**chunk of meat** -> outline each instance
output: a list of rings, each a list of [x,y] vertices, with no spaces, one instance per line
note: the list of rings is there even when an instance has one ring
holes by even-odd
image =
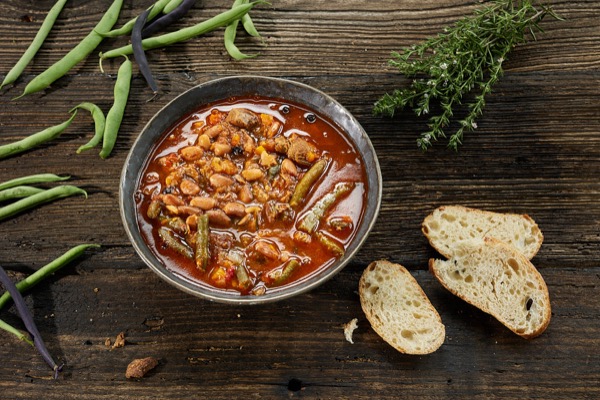
[[[319,152],[316,147],[301,137],[294,136],[290,138],[286,138],[282,136],[275,138],[275,151],[281,154],[285,154],[286,156],[297,164],[304,167],[312,165],[319,157]]]
[[[225,121],[237,127],[247,129],[245,130],[251,131],[259,125],[260,121],[256,114],[246,109],[240,108],[234,108],[229,112]]]

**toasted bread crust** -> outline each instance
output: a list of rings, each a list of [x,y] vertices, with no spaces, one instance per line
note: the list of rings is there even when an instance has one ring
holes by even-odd
[[[437,350],[443,343],[445,339],[445,328],[439,315],[417,282],[403,266],[384,260],[380,260],[371,263],[364,271],[359,283],[359,293],[362,308],[373,329],[388,343],[402,353],[411,354],[428,354]]]

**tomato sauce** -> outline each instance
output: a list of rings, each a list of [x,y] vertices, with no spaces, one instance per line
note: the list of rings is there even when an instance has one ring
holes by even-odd
[[[343,255],[363,216],[368,188],[365,168],[362,158],[349,139],[333,124],[313,110],[283,100],[258,97],[235,97],[221,102],[207,105],[185,117],[167,132],[151,153],[142,173],[137,199],[138,223],[143,236],[151,249],[167,268],[191,281],[246,295],[261,295],[301,280],[321,269],[326,268]]]

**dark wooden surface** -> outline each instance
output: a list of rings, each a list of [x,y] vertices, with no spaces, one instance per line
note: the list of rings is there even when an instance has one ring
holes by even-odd
[[[112,157],[102,161],[94,151],[79,155],[74,152],[94,131],[89,118],[79,117],[62,137],[38,149],[0,162],[0,181],[41,171],[73,175],[72,183],[88,189],[89,198],[68,198],[0,223],[0,263],[15,275],[28,274],[78,243],[91,242],[103,245],[36,288],[26,299],[51,352],[67,364],[57,382],[33,349],[0,331],[0,398],[93,399],[162,398],[299,398],[322,399],[396,398],[599,398],[600,386],[600,3],[593,1],[549,1],[565,22],[547,20],[537,42],[518,47],[505,65],[507,71],[491,95],[476,133],[469,134],[458,154],[440,145],[422,154],[414,143],[425,122],[406,112],[391,120],[372,116],[372,104],[384,93],[408,82],[385,64],[391,52],[440,32],[444,26],[471,12],[481,2],[452,0],[310,1],[274,1],[253,11],[255,23],[265,37],[264,47],[242,33],[237,41],[244,52],[260,52],[260,57],[239,63],[229,59],[222,45],[222,30],[148,55],[162,92],[154,101],[137,71],[119,139]],[[371,137],[378,154],[384,179],[383,203],[376,227],[353,262],[341,274],[314,291],[280,303],[257,307],[237,307],[211,303],[183,293],[165,283],[144,266],[127,240],[118,214],[118,183],[122,165],[135,136],[154,113],[183,90],[213,78],[238,74],[252,74],[283,77],[307,83],[335,97],[355,115]],[[426,271],[427,259],[436,255],[420,232],[420,221],[436,206],[454,203],[494,210],[529,213],[541,226],[546,239],[534,261],[549,286],[553,309],[551,325],[541,337],[526,342],[488,316],[448,294]],[[0,143],[6,143],[65,120],[71,107],[83,101],[94,101],[106,111],[111,105],[116,63],[104,63],[106,74],[100,73],[95,54],[45,91],[12,102],[28,82],[77,43],[94,25],[111,1],[70,0],[48,39],[20,82],[0,92]],[[359,277],[368,262],[384,257],[409,267],[439,311],[448,331],[445,343],[435,354],[410,357],[396,352],[373,332],[360,307],[357,291]],[[0,78],[9,70],[30,42],[53,1],[5,0],[0,2]],[[133,358],[156,356],[161,364],[142,380],[125,380],[125,368]],[[181,25],[212,16],[230,6],[231,1],[200,1]],[[120,22],[138,14],[150,1],[126,1]],[[359,321],[352,345],[345,340],[341,325],[356,317]],[[110,351],[104,342],[124,330],[127,346]],[[0,313],[2,319],[21,327],[13,307]],[[103,42],[101,51],[126,42],[122,39]]]

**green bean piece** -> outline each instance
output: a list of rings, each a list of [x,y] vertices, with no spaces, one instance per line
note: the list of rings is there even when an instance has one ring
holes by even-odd
[[[46,173],[41,174],[35,174],[21,177],[0,183],[0,190],[6,189],[12,187],[29,184],[51,182],[62,181],[70,179],[70,176],[59,176],[54,174]]]
[[[89,111],[94,121],[95,129],[95,134],[89,142],[79,147],[76,152],[79,154],[84,151],[89,150],[98,145],[102,140],[105,128],[105,123],[106,123],[104,114],[100,108],[96,105],[92,103],[88,102],[84,102],[72,108],[71,112],[78,109],[83,109]]]
[[[298,206],[305,198],[307,194],[313,185],[320,177],[324,172],[326,168],[327,164],[327,159],[321,159],[311,166],[311,167],[304,175],[300,180],[296,186],[289,203],[293,207]]]
[[[167,14],[174,10],[176,8],[181,4],[183,0],[170,0],[163,10],[162,9],[163,14]]]
[[[6,158],[13,155],[21,153],[56,138],[69,126],[76,115],[78,111],[75,111],[68,120],[58,125],[53,126],[14,142],[3,145],[0,146],[0,159]]]
[[[17,289],[22,293],[36,285],[45,278],[54,273],[75,259],[79,257],[89,248],[97,248],[101,246],[97,244],[81,244],[72,248],[57,258],[52,261],[17,283],[16,284]],[[6,291],[0,298],[0,311],[11,298],[10,292]]]
[[[66,74],[77,64],[88,56],[102,42],[103,38],[98,32],[107,31],[113,27],[117,20],[124,0],[115,0],[98,23],[94,29],[61,59],[55,63],[31,81],[29,83],[20,97],[37,92],[46,88],[58,79]]]
[[[0,90],[1,88],[16,81],[26,67],[31,61],[37,53],[47,37],[64,6],[67,0],[58,0],[48,13],[36,35],[27,49],[12,69],[8,72],[0,86]]]
[[[114,101],[112,106],[106,116],[106,123],[103,138],[103,145],[100,154],[101,158],[106,159],[110,154],[115,145],[118,133],[124,114],[129,95],[132,77],[132,62],[127,58],[119,68],[116,81],[114,87]]]
[[[239,287],[244,291],[248,290],[252,285],[252,281],[250,278],[244,265],[241,264],[236,266],[236,270],[235,270],[238,283]]]
[[[159,237],[162,239],[166,246],[189,259],[193,259],[194,257],[193,251],[185,244],[180,241],[175,235],[173,231],[165,227],[161,227],[158,231]]]
[[[202,271],[205,271],[207,267],[210,255],[209,252],[209,237],[210,233],[209,224],[209,220],[208,215],[204,214],[198,217],[197,226],[196,242],[195,251],[195,259],[197,267]]]
[[[0,207],[0,221],[4,220],[17,214],[42,204],[47,203],[62,198],[78,194],[84,194],[87,198],[87,192],[84,190],[72,185],[60,185],[36,194],[27,197],[2,207]]]
[[[4,330],[14,335],[20,340],[24,341],[33,347],[34,345],[33,341],[22,332],[15,328],[11,325],[0,319],[0,329]]]
[[[110,27],[103,31],[96,29],[97,33],[101,35],[102,37],[111,38],[130,34],[137,19],[137,16],[136,16],[123,25],[121,28],[115,29],[108,31],[107,30],[113,28]],[[157,0],[154,4],[150,6],[151,10],[148,16],[148,22],[154,18],[163,11],[166,6],[171,0]]]
[[[311,234],[316,230],[321,220],[329,208],[335,204],[341,197],[353,190],[355,183],[351,182],[341,182],[336,184],[333,190],[325,195],[302,217],[298,225],[298,229]]]
[[[271,280],[273,285],[280,285],[286,282],[291,276],[296,269],[300,266],[300,262],[296,259],[290,259],[282,268],[270,271],[267,274],[267,278]]]
[[[227,25],[225,30],[224,37],[224,45],[229,55],[234,59],[239,61],[244,59],[256,57],[258,54],[249,55],[242,53],[239,49],[235,44],[235,40],[238,26],[240,20],[237,19]],[[245,0],[235,0],[233,4],[233,8],[234,8],[240,5],[245,4]]]
[[[342,257],[345,253],[344,248],[337,243],[332,239],[324,234],[320,232],[315,232],[315,235],[318,241],[329,251],[338,257]]]
[[[30,186],[17,186],[12,188],[6,189],[0,191],[0,203],[5,201],[14,199],[27,197],[34,194],[45,191],[43,189]]]
[[[148,50],[168,46],[172,44],[188,40],[192,38],[212,31],[221,27],[225,26],[234,21],[239,19],[251,9],[254,5],[264,3],[260,0],[245,5],[241,5],[231,9],[200,23],[180,30],[153,37],[147,38],[142,41],[143,49]],[[103,60],[132,54],[133,50],[131,45],[127,45],[122,47],[110,50],[104,53],[100,53],[100,59]]]
[[[241,20],[244,28],[246,32],[250,35],[254,37],[260,38],[261,36],[260,34],[255,27],[252,19],[250,15],[246,14],[242,16]],[[248,2],[248,0],[243,0],[243,4],[249,3]]]

